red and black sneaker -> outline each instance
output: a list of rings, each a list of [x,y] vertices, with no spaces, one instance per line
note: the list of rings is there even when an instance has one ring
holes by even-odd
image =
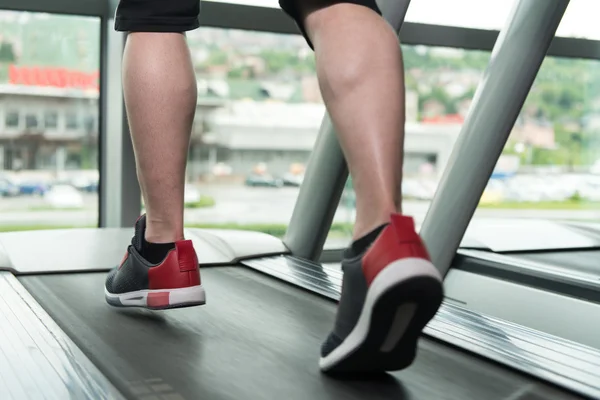
[[[426,248],[416,231],[413,218],[392,214],[391,223],[384,228],[370,247],[361,254],[345,258],[341,265],[344,273],[341,296],[334,329],[322,346],[320,364],[321,371],[329,373],[368,373],[400,370],[409,366],[416,356],[417,342],[424,327],[435,315],[443,300],[442,276],[430,261]]]
[[[120,307],[142,307],[150,309],[164,309],[204,305],[207,297],[201,283],[199,265],[196,253],[191,240],[183,240],[175,242],[174,246],[160,263],[152,264],[145,260],[141,254],[146,223],[144,214],[136,222],[134,236],[119,266],[110,271],[105,281],[105,298],[109,305]]]

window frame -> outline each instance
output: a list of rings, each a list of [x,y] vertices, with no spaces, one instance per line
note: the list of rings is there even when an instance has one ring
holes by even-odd
[[[128,199],[125,192],[139,199],[139,188],[135,175],[135,165],[132,150],[129,145],[127,127],[122,101],[122,90],[116,81],[120,78],[120,62],[125,35],[113,31],[114,15],[119,0],[54,0],[50,2],[43,0],[6,0],[1,7],[5,10],[24,11],[100,17],[100,38],[101,44],[100,65],[99,134],[99,163],[100,179],[99,202],[99,226],[130,226],[140,212],[139,202]],[[298,28],[281,10],[274,8],[208,1],[202,4],[201,27],[248,30],[285,34],[299,34]],[[491,51],[499,35],[499,31],[404,22],[400,34],[400,39],[405,44],[460,48],[474,50]],[[600,40],[554,37],[547,55],[570,58],[600,59]],[[109,205],[111,199],[120,198],[120,204]]]

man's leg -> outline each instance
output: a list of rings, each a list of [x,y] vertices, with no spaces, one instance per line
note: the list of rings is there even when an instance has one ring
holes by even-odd
[[[169,308],[205,304],[205,294],[201,284],[197,257],[191,241],[184,240],[183,219],[185,174],[189,142],[197,98],[196,79],[184,32],[198,27],[199,0],[121,0],[117,12],[115,29],[128,33],[123,60],[123,88],[129,124],[136,157],[137,173],[147,211],[136,223],[134,237],[120,266],[112,271],[107,278],[105,294],[108,302],[116,306],[139,306],[151,308]]]
[[[403,141],[404,131],[404,90],[402,56],[397,36],[381,15],[374,0],[281,0],[280,5],[295,19],[315,51],[318,78],[325,103],[336,130],[349,167],[357,197],[357,213],[352,246],[346,251],[343,263],[344,281],[335,326],[322,348],[321,369],[331,372],[398,370],[410,365],[415,357],[417,340],[424,326],[435,314],[443,298],[441,276],[428,259],[427,251],[416,232],[413,219],[400,215]]]

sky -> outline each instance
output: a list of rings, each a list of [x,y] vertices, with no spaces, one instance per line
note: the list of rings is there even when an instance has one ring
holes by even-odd
[[[421,23],[498,30],[502,28],[515,2],[514,0],[412,0],[405,21]],[[600,26],[597,22],[600,11],[600,0],[571,0],[557,32],[557,36],[583,38],[600,40]],[[278,8],[278,0],[207,0],[222,2]]]

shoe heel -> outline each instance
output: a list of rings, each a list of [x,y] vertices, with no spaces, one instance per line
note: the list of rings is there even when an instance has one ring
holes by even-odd
[[[199,285],[195,286],[176,289],[159,290],[148,293],[147,302],[147,307],[153,309],[163,309],[185,307],[200,305],[204,305],[206,302],[206,295],[203,287]]]
[[[149,290],[162,290],[192,287],[201,285],[201,279],[197,256],[192,243],[190,240],[183,240],[175,243],[175,249],[170,251],[166,258],[160,265],[150,268],[148,272],[149,276]]]
[[[388,266],[397,261],[408,258],[417,258],[429,261],[429,255],[421,239],[415,230],[414,220],[410,217],[403,216],[398,214],[391,215],[391,223],[383,231],[374,243],[365,254],[362,265],[364,274],[368,285]]]

